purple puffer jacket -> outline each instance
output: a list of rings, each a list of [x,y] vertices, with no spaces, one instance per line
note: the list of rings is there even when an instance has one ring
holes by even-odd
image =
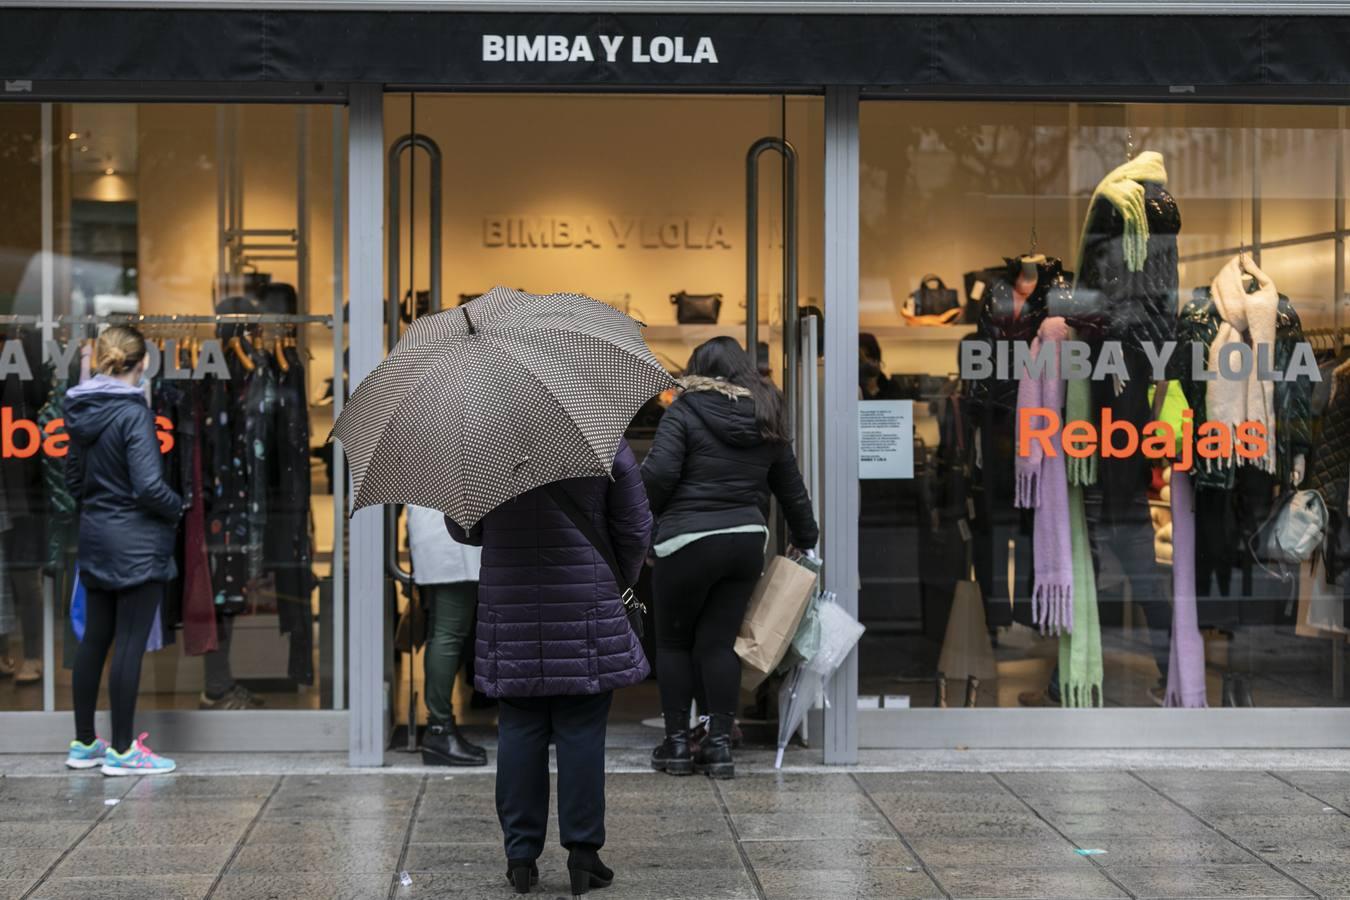
[[[595,694],[639,683],[651,672],[639,641],[628,623],[617,586],[607,563],[543,489],[535,489],[493,510],[469,534],[447,519],[447,527],[458,542],[482,545],[475,661],[475,687],[490,697],[522,697]],[[649,546],[652,519],[640,471],[628,444],[621,443],[610,478],[581,478],[561,483],[581,510],[588,512],[602,534],[608,534],[619,564],[631,584],[636,581]]]

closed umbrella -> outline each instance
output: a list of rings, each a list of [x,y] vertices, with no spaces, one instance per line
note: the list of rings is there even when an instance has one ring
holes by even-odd
[[[636,320],[605,304],[579,294],[532,295],[500,286],[459,308],[416,319],[387,358],[360,384],[333,428],[332,437],[341,440],[352,474],[356,508],[387,503],[414,504],[443,511],[462,527],[471,528],[494,507],[531,489],[566,478],[609,475],[623,431],[643,404],[674,383],[649,350]]]

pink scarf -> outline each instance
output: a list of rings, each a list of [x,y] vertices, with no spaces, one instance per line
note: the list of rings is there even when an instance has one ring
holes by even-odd
[[[1036,509],[1033,534],[1035,587],[1033,594],[1033,621],[1045,632],[1056,634],[1073,632],[1073,566],[1066,462],[1057,430],[1049,441],[1054,453],[1047,456],[1039,441],[1031,441],[1028,456],[1016,456],[1016,507]],[[1050,354],[1050,362],[1041,378],[1020,378],[1018,396],[1018,423],[1022,421],[1022,410],[1037,407],[1053,410],[1063,418],[1064,383],[1059,370],[1060,345],[1069,335],[1064,318],[1054,317],[1043,322],[1031,348],[1034,359],[1042,353]],[[1031,422],[1045,425],[1043,417],[1034,417]]]
[[[1202,708],[1207,706],[1204,641],[1199,631],[1195,586],[1195,517],[1193,493],[1190,475],[1173,468],[1171,476],[1172,563],[1174,614],[1165,702],[1168,707]]]

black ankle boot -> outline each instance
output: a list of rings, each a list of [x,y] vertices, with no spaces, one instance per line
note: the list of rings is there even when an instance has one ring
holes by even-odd
[[[689,714],[686,710],[664,713],[666,735],[664,741],[655,748],[651,755],[651,764],[654,769],[678,776],[693,774],[693,761],[689,743],[689,732],[688,728]]]
[[[615,873],[601,862],[597,851],[590,847],[578,847],[570,848],[567,865],[573,897],[577,897],[587,893],[590,888],[603,888],[612,885]]]
[[[472,754],[486,760],[488,754],[485,748],[470,741],[459,730],[456,722],[452,717],[447,724],[447,728],[453,733],[463,747]]]
[[[734,718],[731,714],[714,714],[710,716],[708,726],[708,735],[701,744],[698,752],[694,759],[694,771],[718,779],[727,779],[734,778],[734,763],[731,744],[731,735]]]
[[[469,767],[486,765],[486,751],[481,754],[473,752],[472,745],[466,745],[453,722],[447,723],[434,723],[429,725],[422,741],[421,750],[424,765]]]
[[[539,874],[536,862],[532,860],[508,860],[507,880],[518,894],[527,894],[531,892],[531,888],[539,882]]]

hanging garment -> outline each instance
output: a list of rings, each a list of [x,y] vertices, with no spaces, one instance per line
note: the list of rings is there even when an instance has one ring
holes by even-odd
[[[1067,310],[1052,309],[1052,314],[1063,315],[1082,336],[1118,341],[1138,349],[1144,341],[1158,344],[1173,339],[1178,284],[1176,239],[1182,225],[1175,199],[1166,189],[1167,177],[1161,154],[1147,150],[1107,175],[1099,184],[1088,207],[1081,236],[1077,277]]]
[[[203,486],[203,467],[204,443],[202,431],[203,413],[198,407],[192,414],[193,427],[188,436],[190,467],[189,495],[191,500],[184,517],[182,532],[182,582],[181,611],[184,636],[184,651],[187,655],[196,656],[214,651],[218,648],[216,614],[211,564],[207,546],[206,510],[207,498]]]
[[[1084,488],[1070,484],[1068,492],[1073,570],[1073,631],[1061,633],[1059,647],[1059,673],[1062,704],[1067,707],[1088,707],[1102,705],[1104,673],[1096,583],[1084,503]]]
[[[1177,345],[1169,375],[1181,383],[1194,414],[1194,425],[1197,435],[1201,425],[1212,418],[1207,405],[1210,386],[1216,383],[1197,379],[1191,366],[1196,344],[1203,359],[1209,360],[1213,349],[1219,342],[1219,334],[1223,319],[1211,287],[1197,288],[1177,318]],[[1291,381],[1271,381],[1274,428],[1275,474],[1280,484],[1291,484],[1295,460],[1300,454],[1309,462],[1312,455],[1311,412],[1313,384],[1310,378],[1302,377]],[[1296,348],[1305,341],[1301,320],[1287,296],[1279,295],[1275,316],[1275,331],[1272,367],[1287,372]],[[1192,477],[1198,494],[1208,488],[1233,489],[1236,470],[1243,466],[1214,467],[1197,465]]]
[[[1044,633],[1059,634],[1074,630],[1073,603],[1074,569],[1069,528],[1070,515],[1065,457],[1057,430],[1050,438],[1050,450],[1047,454],[1039,441],[1031,441],[1026,455],[1018,454],[1015,463],[1017,482],[1017,507],[1034,510],[1035,586],[1032,597],[1034,622]],[[1020,422],[1024,411],[1036,408],[1048,409],[1057,414],[1062,410],[1064,381],[1059,370],[1060,346],[1070,333],[1063,319],[1058,317],[1045,320],[1031,349],[1034,359],[1049,354],[1051,363],[1040,378],[1023,378],[1020,383],[1018,403]],[[1036,416],[1033,420],[1043,428],[1044,416]]]
[[[1313,457],[1307,486],[1321,494],[1329,515],[1327,534],[1320,554],[1326,569],[1327,580],[1336,583],[1350,558],[1350,549],[1341,538],[1347,522],[1346,505],[1343,501],[1350,489],[1350,371],[1333,376],[1333,387],[1322,423],[1322,433]]]
[[[1219,373],[1224,362],[1230,361],[1235,345],[1253,351],[1257,359],[1274,357],[1279,297],[1272,280],[1257,267],[1250,256],[1243,254],[1229,261],[1216,275],[1211,285],[1211,297],[1220,320],[1217,332],[1208,349],[1207,371]],[[1244,422],[1252,421],[1264,426],[1268,435],[1267,453],[1258,459],[1249,461],[1241,457],[1205,461],[1212,467],[1251,464],[1270,472],[1276,472],[1276,419],[1273,381],[1259,378],[1259,366],[1252,365],[1245,380],[1220,377],[1207,382],[1205,404],[1206,420],[1223,424],[1234,430]],[[1253,277],[1255,289],[1249,291],[1244,284],[1243,274]],[[1249,336],[1251,345],[1245,348]]]
[[[1194,497],[1189,473],[1173,469],[1170,482],[1173,547],[1173,624],[1164,704],[1169,707],[1199,708],[1207,706],[1204,642],[1198,627],[1195,575],[1195,512]]]
[[[247,486],[246,527],[247,584],[256,585],[265,574],[268,513],[273,500],[270,491],[273,483],[272,474],[277,408],[277,369],[270,355],[253,347],[249,352],[255,366],[245,377],[243,390],[235,415],[236,426],[242,425],[242,444],[245,454],[243,464]]]
[[[207,495],[205,513],[206,535],[215,605],[222,614],[237,614],[245,608],[244,595],[249,576],[247,553],[248,531],[247,509],[248,489],[246,462],[248,455],[243,424],[243,388],[247,371],[233,353],[225,355],[230,378],[211,378],[207,383],[207,414],[203,424],[204,478]]]
[[[286,368],[274,371],[276,381],[269,475],[269,498],[266,513],[266,568],[274,579],[280,631],[289,636],[289,678],[300,684],[313,684],[313,619],[312,594],[316,581],[312,572],[313,548],[310,502],[311,491],[308,404],[303,363],[294,348],[284,348]],[[442,518],[439,523],[444,541],[451,542]]]
[[[1032,534],[1034,517],[1030,510],[1015,509],[1015,426],[1019,384],[1015,378],[992,378],[965,381],[962,385],[970,493],[975,513],[971,526],[975,570],[986,605],[986,616],[991,628],[1011,623],[1015,616],[1030,625],[1031,597],[1034,587]],[[1068,291],[1068,280],[1057,258],[1038,263],[1036,285],[1020,302],[1013,289],[1022,270],[1019,259],[1007,258],[1002,269],[988,270],[975,334],[963,340],[987,343],[992,351],[997,341],[1032,341],[1045,320],[1047,307],[1063,303],[1056,296]]]

